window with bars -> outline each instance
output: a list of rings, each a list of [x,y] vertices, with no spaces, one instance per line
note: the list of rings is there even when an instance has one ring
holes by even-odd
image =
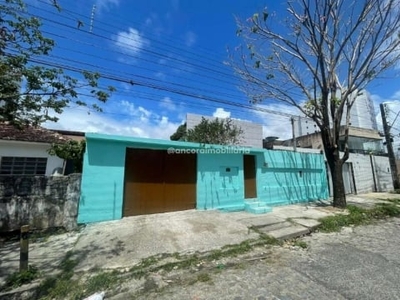
[[[1,157],[0,172],[0,176],[9,175],[45,175],[47,164],[47,158],[25,157],[5,157]]]

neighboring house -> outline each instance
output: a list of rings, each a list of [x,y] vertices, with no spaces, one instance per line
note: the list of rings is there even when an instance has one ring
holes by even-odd
[[[0,123],[0,176],[29,175],[43,175],[50,176],[63,169],[64,160],[57,157],[49,155],[47,151],[50,147],[51,143],[58,142],[63,142],[67,140],[64,136],[46,129],[38,127],[25,127],[19,130],[13,126],[6,123]]]
[[[229,211],[238,210],[245,210],[255,213],[262,213],[270,211],[272,206],[326,199],[328,195],[326,168],[322,154],[296,153],[289,151],[277,151],[258,148],[228,148],[221,146],[194,143],[94,134],[86,134],[86,149],[83,169],[78,221],[84,223],[119,219],[127,216],[193,209],[205,210],[218,209]]]
[[[382,138],[378,131],[374,130],[350,126],[349,129],[348,145],[350,153],[371,154],[369,153],[378,154],[384,154],[382,147]],[[296,143],[297,147],[306,148],[319,149],[323,150],[323,145],[322,138],[320,132],[315,133],[296,137]],[[344,125],[340,129],[339,147],[340,151],[344,151]],[[293,139],[289,139],[283,142],[283,146],[293,146]]]
[[[382,138],[377,131],[369,129],[353,127],[349,127],[349,132],[348,145],[350,154],[348,159],[343,166],[343,174],[346,194],[359,194],[371,192],[381,192],[393,190],[393,184],[391,176],[389,159],[381,147],[382,142]],[[315,149],[323,152],[323,145],[320,132],[295,138],[298,152]],[[339,148],[342,152],[344,149],[344,127],[341,126]],[[287,149],[293,151],[293,139],[282,142]],[[329,172],[329,177],[330,195],[333,195],[332,184],[332,180]],[[274,146],[274,149],[282,149],[282,146]]]
[[[65,138],[72,140],[78,141],[79,142],[83,140],[85,140],[85,134],[84,132],[76,131],[63,130],[55,129],[48,129],[51,131],[61,135]]]
[[[261,124],[257,124],[249,121],[244,121],[235,119],[231,119],[233,124],[240,128],[243,132],[239,139],[239,146],[249,147],[262,148],[263,146],[263,129]],[[201,122],[203,117],[206,119],[211,121],[217,119],[216,117],[205,116],[194,114],[187,114],[186,119],[187,129],[192,129]]]

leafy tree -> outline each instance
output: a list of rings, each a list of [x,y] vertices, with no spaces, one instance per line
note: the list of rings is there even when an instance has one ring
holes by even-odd
[[[82,88],[89,88],[90,94],[101,102],[105,102],[114,88],[110,87],[106,90],[98,89],[99,74],[84,71],[82,76],[75,78],[65,73],[61,68],[45,67],[42,62],[51,66],[51,62],[47,57],[55,46],[55,42],[41,34],[41,21],[37,17],[30,17],[22,0],[5,0],[0,3],[0,121],[7,121],[16,125],[28,124],[37,125],[46,121],[58,121],[57,117],[49,115],[49,109],[59,114],[72,103],[82,106],[89,106],[87,103],[78,98],[78,90]],[[100,107],[96,104],[91,104],[92,108],[101,111]],[[54,0],[55,6],[59,9],[58,4]]]
[[[184,136],[185,141],[202,143],[209,144],[230,145],[234,145],[240,143],[240,137],[244,131],[241,128],[232,123],[232,119],[219,119],[209,120],[202,117],[201,122],[192,129],[187,130],[185,137]]]
[[[55,155],[65,160],[72,160],[74,167],[74,172],[81,173],[83,168],[83,159],[85,151],[86,145],[85,139],[79,142],[74,140],[70,140],[64,143],[53,143],[48,151],[49,155]]]
[[[177,141],[183,141],[185,140],[186,132],[186,121],[184,124],[180,125],[177,129],[175,133],[170,136],[170,140]]]
[[[237,54],[231,53],[231,63],[237,73],[243,80],[243,88],[253,103],[270,100],[282,102],[296,107],[305,115],[314,120],[320,131],[328,164],[332,175],[334,196],[333,205],[337,207],[346,207],[346,202],[341,165],[349,158],[348,140],[350,112],[357,95],[373,80],[391,69],[400,61],[400,24],[398,0],[297,0],[287,2],[287,10],[281,15],[266,8],[245,21],[237,20],[237,34],[243,37],[246,46],[236,48]],[[339,139],[340,129],[344,130],[344,154],[339,153]]]

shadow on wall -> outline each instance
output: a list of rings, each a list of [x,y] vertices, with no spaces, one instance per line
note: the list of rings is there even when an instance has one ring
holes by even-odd
[[[205,198],[204,199],[204,203],[201,208],[205,210],[210,209],[221,206],[220,200],[219,189],[216,185],[217,185],[216,171],[211,173],[213,174],[209,175],[208,174],[210,173],[203,171],[200,172],[201,178],[201,182],[203,183],[204,189]]]
[[[314,154],[302,153],[286,151],[282,151],[280,157],[282,160],[274,164],[273,158],[271,157],[272,162],[266,171],[272,173],[280,190],[284,195],[286,199],[279,199],[280,204],[291,204],[303,202],[307,202],[327,198],[327,185],[323,161],[318,155]]]

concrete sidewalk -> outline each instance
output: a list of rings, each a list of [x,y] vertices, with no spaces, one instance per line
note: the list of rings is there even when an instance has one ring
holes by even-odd
[[[138,263],[142,259],[153,255],[165,253],[186,253],[203,252],[217,249],[229,244],[237,244],[250,239],[257,238],[260,234],[248,228],[255,227],[260,231],[279,239],[289,239],[309,233],[319,224],[318,219],[345,211],[329,206],[329,202],[315,202],[304,205],[295,205],[275,207],[271,213],[260,215],[256,215],[244,212],[197,211],[195,210],[131,217],[116,221],[105,222],[87,225],[81,231],[52,236],[42,242],[30,243],[30,263],[39,268],[44,274],[49,275],[53,273],[68,251],[72,251],[78,257],[80,262],[74,271],[85,271],[95,268],[111,269],[116,268],[128,268]],[[19,242],[9,242],[1,245],[0,250],[0,285],[2,285],[6,277],[18,270],[19,262]],[[347,197],[349,204],[355,204],[368,207],[376,203],[381,199],[392,198],[400,198],[400,196],[386,193],[375,193],[366,195]]]

